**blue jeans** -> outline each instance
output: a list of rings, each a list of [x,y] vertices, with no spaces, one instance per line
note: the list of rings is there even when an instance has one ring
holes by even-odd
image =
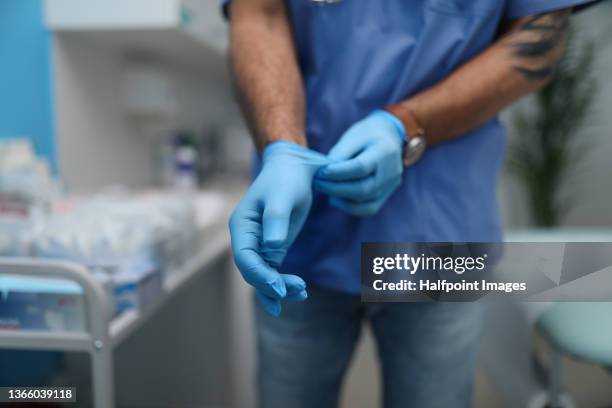
[[[304,302],[283,302],[283,310],[279,318],[270,317],[258,304],[256,311],[258,350],[258,382],[259,402],[260,408],[330,408],[338,406],[341,383],[350,361],[364,320],[369,320],[376,339],[383,377],[383,407],[388,408],[457,408],[470,407],[481,325],[481,304],[466,303],[361,303],[359,296],[350,295],[309,285],[309,298]]]

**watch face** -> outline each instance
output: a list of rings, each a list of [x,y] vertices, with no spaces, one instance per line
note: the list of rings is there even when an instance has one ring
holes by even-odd
[[[423,154],[426,147],[426,143],[424,138],[416,136],[410,139],[406,144],[404,151],[404,159],[403,157],[404,166],[410,166],[417,162]]]

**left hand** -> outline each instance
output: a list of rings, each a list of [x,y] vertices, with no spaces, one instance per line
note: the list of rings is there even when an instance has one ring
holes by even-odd
[[[328,158],[332,163],[322,168],[317,174],[314,186],[316,190],[331,196],[330,205],[357,216],[366,216],[376,214],[386,201],[400,184],[403,170],[402,159],[402,152],[405,136],[405,132],[400,120],[387,111],[375,111],[348,129],[329,153]]]

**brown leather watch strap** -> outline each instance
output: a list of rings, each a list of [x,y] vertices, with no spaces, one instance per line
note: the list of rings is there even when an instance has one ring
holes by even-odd
[[[409,167],[415,164],[420,158],[424,152],[426,147],[426,138],[425,131],[420,125],[418,120],[414,114],[407,108],[398,104],[388,108],[388,111],[397,117],[403,124],[406,135],[406,142],[403,149],[402,160],[404,166]]]
[[[393,105],[386,109],[391,113],[398,117],[404,126],[407,136],[408,140],[409,139],[419,136],[425,138],[425,130],[421,127],[419,122],[415,115],[408,109],[401,107],[401,105]]]

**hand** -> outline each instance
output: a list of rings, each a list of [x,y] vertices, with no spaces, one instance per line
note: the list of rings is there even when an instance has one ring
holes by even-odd
[[[327,159],[322,155],[306,148],[290,142],[274,142],[263,151],[263,168],[231,216],[229,224],[234,260],[244,279],[256,289],[256,293],[265,308],[270,314],[278,316],[281,310],[280,300],[304,300],[307,296],[305,283],[299,276],[278,273],[278,268],[302,227],[310,209],[312,198],[312,184],[313,178],[318,169],[328,163]]]
[[[401,122],[391,113],[379,110],[374,112],[348,129],[329,153],[328,158],[332,163],[319,171],[315,180],[315,189],[331,196],[330,205],[354,215],[363,216],[376,214],[396,188],[400,185],[403,168],[402,161],[402,151],[405,138],[405,131]]]

